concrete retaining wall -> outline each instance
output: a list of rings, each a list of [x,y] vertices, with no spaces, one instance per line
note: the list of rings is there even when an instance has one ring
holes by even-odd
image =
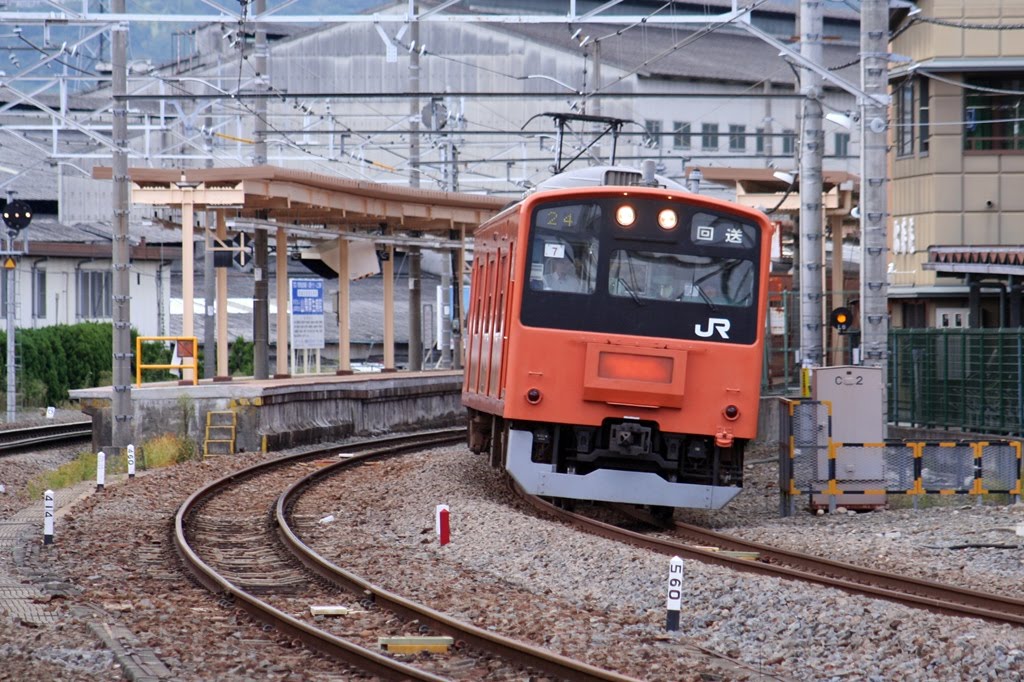
[[[304,382],[294,381],[279,385],[229,384],[147,387],[132,391],[134,443],[141,443],[166,434],[188,437],[201,453],[206,432],[207,414],[212,411],[230,411],[236,415],[236,452],[270,450],[380,433],[428,428],[462,422],[466,413],[461,404],[462,374],[447,372],[435,374],[400,374],[357,380]],[[93,449],[111,452],[111,401],[109,388],[74,391],[83,412],[93,418]]]

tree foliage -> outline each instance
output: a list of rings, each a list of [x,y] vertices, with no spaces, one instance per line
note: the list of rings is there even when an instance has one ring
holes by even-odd
[[[78,324],[16,330],[17,384],[27,406],[56,405],[67,401],[70,390],[95,387],[108,384],[112,375],[113,357],[113,336],[111,323],[86,322]],[[253,375],[253,344],[239,337],[229,347],[229,370],[232,375]],[[172,352],[168,344],[161,342],[143,342],[141,355],[143,364],[170,364]],[[143,371],[143,381],[160,381],[171,380],[176,378],[166,370],[153,370]],[[131,367],[131,382],[135,381],[136,363],[134,355],[138,333],[133,329],[131,339],[133,357]],[[6,353],[0,353],[0,377],[6,377]],[[6,348],[6,332],[0,330],[0,348]],[[200,352],[200,373],[203,358]]]

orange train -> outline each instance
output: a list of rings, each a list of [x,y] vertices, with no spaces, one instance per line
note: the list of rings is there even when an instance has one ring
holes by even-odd
[[[567,500],[597,500],[649,505],[656,508],[688,507],[721,508],[739,492],[742,484],[744,446],[757,432],[772,225],[761,212],[691,193],[663,178],[660,186],[634,186],[624,170],[599,168],[552,178],[558,189],[541,188],[480,226],[475,234],[470,308],[467,322],[463,400],[468,412],[470,450],[489,453],[492,466],[504,468],[526,492]]]

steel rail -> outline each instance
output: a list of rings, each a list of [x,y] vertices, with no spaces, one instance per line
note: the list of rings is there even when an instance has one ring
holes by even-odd
[[[375,585],[332,563],[305,544],[291,526],[289,518],[296,501],[304,491],[323,479],[337,474],[341,470],[379,454],[370,452],[337,462],[311,473],[295,483],[279,497],[275,511],[275,520],[281,540],[306,567],[329,582],[358,593],[371,596],[375,603],[381,603],[390,610],[411,619],[416,619],[475,647],[561,679],[587,681],[596,680],[626,682],[636,679],[581,662],[484,629],[448,616],[425,605],[417,603]]]
[[[685,524],[679,524],[690,538],[704,545],[716,545],[725,549],[758,552],[763,560],[759,561],[737,558],[666,539],[653,537],[625,529],[559,508],[546,501],[518,490],[522,499],[538,511],[600,536],[667,555],[674,555],[741,571],[814,583],[852,593],[895,602],[945,615],[979,618],[993,622],[1024,625],[1024,601],[884,572],[753,543]],[[651,515],[635,512],[630,515],[656,527],[661,525]],[[796,568],[767,562],[791,563]]]
[[[564,679],[632,681],[636,679],[599,669],[480,629],[393,594],[329,563],[306,546],[289,526],[286,515],[303,491],[322,477],[341,471],[345,466],[377,458],[463,440],[466,432],[461,428],[372,440],[340,446],[354,455],[318,470],[295,483],[280,495],[275,506],[275,516],[279,537],[304,565],[329,582],[373,599],[398,614],[428,622],[466,642],[519,664],[545,671],[558,670]],[[180,507],[175,517],[174,546],[190,572],[210,591],[234,601],[252,615],[320,652],[337,658],[372,674],[391,679],[434,680],[444,679],[333,635],[286,614],[227,580],[203,560],[187,541],[187,523],[205,503],[219,492],[237,482],[279,467],[339,451],[339,445],[264,462],[232,473],[194,492]]]
[[[47,443],[54,443],[58,444],[92,438],[92,421],[82,421],[12,429],[0,431],[0,455],[10,452]]]
[[[299,640],[312,649],[350,664],[368,673],[390,679],[404,679],[428,682],[441,682],[445,679],[383,655],[310,625],[276,608],[227,580],[201,558],[189,543],[187,536],[187,522],[206,501],[234,483],[279,467],[320,456],[339,448],[333,447],[288,456],[263,462],[229,474],[194,492],[179,508],[175,516],[174,531],[174,544],[177,552],[187,568],[202,585],[212,592],[238,604],[252,616]],[[400,441],[409,441],[409,435],[348,444],[345,449],[357,450],[370,447],[385,447]]]

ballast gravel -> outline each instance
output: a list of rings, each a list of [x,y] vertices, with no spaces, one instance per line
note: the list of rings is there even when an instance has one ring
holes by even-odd
[[[298,505],[297,516],[312,544],[337,563],[358,568],[398,593],[422,599],[449,613],[576,658],[647,680],[1008,680],[1024,680],[1024,629],[934,614],[819,587],[744,574],[686,561],[681,629],[671,634],[664,629],[668,558],[588,535],[539,516],[516,503],[485,459],[454,446],[363,466],[310,493]],[[59,616],[54,624],[31,625],[10,614],[0,615],[0,680],[110,680],[124,674],[87,626],[100,620],[126,629],[135,636],[134,646],[152,651],[180,680],[344,680],[354,675],[262,629],[239,610],[197,587],[184,575],[169,543],[170,522],[178,505],[202,483],[263,458],[253,454],[203,463],[189,462],[114,485],[77,503],[56,527],[56,545],[46,550],[33,538],[20,555],[0,557],[0,574],[16,575],[25,585],[70,585],[49,596],[46,606]],[[817,516],[801,509],[793,518],[779,519],[775,466],[763,463],[748,469],[746,490],[725,511],[677,511],[676,519],[701,522],[728,533],[843,560],[1020,596],[1024,509],[960,499],[952,506]],[[436,504],[450,506],[452,542],[440,547],[433,527]],[[11,515],[0,505],[0,522]]]

